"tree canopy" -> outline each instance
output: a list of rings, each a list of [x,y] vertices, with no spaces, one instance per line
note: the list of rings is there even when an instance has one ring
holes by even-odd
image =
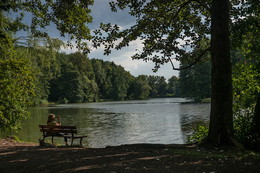
[[[112,49],[120,49],[128,45],[132,41],[139,39],[143,41],[143,50],[133,55],[132,59],[141,59],[145,61],[153,61],[155,64],[155,71],[164,63],[171,63],[173,59],[189,62],[186,68],[192,66],[209,51],[211,52],[211,61],[212,65],[211,80],[211,94],[212,100],[211,105],[210,126],[207,141],[215,145],[235,144],[233,135],[232,94],[231,64],[230,53],[231,48],[230,43],[230,20],[234,23],[239,22],[240,26],[249,15],[255,18],[257,6],[256,1],[216,0],[209,1],[191,0],[184,1],[180,0],[168,1],[154,0],[150,1],[136,0],[117,0],[110,2],[112,12],[113,11],[128,9],[130,15],[136,17],[136,24],[127,29],[121,29],[118,25],[106,24],[101,24],[100,29],[95,30],[94,47],[105,45],[104,54],[110,54]],[[202,43],[211,41],[208,45]],[[239,10],[244,7],[246,10]],[[173,65],[173,69],[176,69]]]
[[[0,125],[1,131],[8,131],[10,132],[19,130],[19,124],[21,119],[28,117],[29,113],[26,108],[31,105],[33,101],[34,89],[36,85],[41,86],[43,90],[47,89],[48,85],[39,85],[44,80],[38,80],[39,83],[35,83],[36,77],[33,70],[35,66],[31,66],[30,55],[25,51],[18,52],[14,46],[14,43],[25,38],[30,38],[26,35],[15,39],[14,36],[18,31],[26,31],[33,37],[48,37],[48,33],[44,29],[53,23],[60,32],[60,36],[63,37],[68,36],[69,40],[76,39],[77,41],[77,48],[87,52],[88,50],[85,40],[91,38],[90,31],[85,24],[91,22],[92,18],[89,16],[90,11],[88,7],[94,2],[91,0],[82,1],[74,0],[67,1],[55,0],[57,1],[49,0],[41,1],[43,0],[1,0],[0,3],[0,77],[0,84],[1,88],[0,93]],[[27,24],[24,20],[24,16],[31,16],[31,23]],[[46,77],[46,68],[42,68],[42,74],[38,73],[40,77]],[[72,46],[72,42],[68,42],[68,46]]]
[[[0,104],[0,131],[18,131],[20,126],[19,125],[19,120],[28,117],[29,113],[26,108],[32,104],[31,98],[34,94],[34,80],[31,69],[31,64],[29,60],[26,56],[24,52],[19,52],[15,50],[12,40],[12,37],[9,33],[5,32],[5,27],[8,26],[8,19],[0,13],[0,49]]]
[[[112,11],[116,12],[119,9],[123,10],[130,8],[130,15],[136,17],[136,24],[127,29],[121,30],[118,25],[106,24],[101,24],[100,28],[95,31],[96,36],[94,38],[94,47],[97,47],[103,44],[105,47],[104,53],[107,54],[111,53],[111,49],[120,49],[129,45],[130,42],[137,39],[141,39],[143,42],[143,51],[132,56],[133,59],[141,59],[145,61],[153,61],[155,64],[155,71],[163,64],[172,61],[172,58],[179,60],[184,58],[192,60],[195,54],[204,54],[208,48],[201,44],[201,40],[208,40],[210,32],[210,6],[209,1],[204,1],[202,2],[193,0],[185,1],[178,0],[172,1],[147,1],[137,0],[133,1],[121,0],[110,2]],[[104,32],[109,35],[106,38],[102,34]],[[123,39],[118,42],[115,41],[121,38]]]
[[[76,40],[77,48],[85,52],[89,52],[89,50],[86,41],[87,40],[91,39],[90,31],[86,24],[92,22],[92,17],[89,15],[91,11],[88,7],[93,4],[93,0],[69,0],[67,1],[59,0],[54,1],[52,0],[3,0],[0,3],[0,9],[3,14],[10,16],[9,20],[11,21],[9,26],[6,27],[6,31],[16,32],[21,30],[28,31],[31,36],[36,37],[47,37],[50,33],[47,32],[46,28],[51,25],[55,25],[59,32],[61,37],[66,37],[68,40],[68,46],[73,46],[71,41]],[[32,21],[28,23],[23,20],[25,16]],[[23,36],[20,38],[15,39],[22,39],[28,36]]]

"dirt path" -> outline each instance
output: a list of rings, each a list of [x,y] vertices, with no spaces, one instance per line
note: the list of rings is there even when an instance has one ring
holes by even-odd
[[[245,154],[236,156],[227,154],[226,156],[224,151],[209,151],[201,148],[176,145],[144,144],[128,145],[96,149],[75,147],[66,147],[44,148],[32,143],[18,143],[11,140],[6,140],[0,139],[0,167],[1,173],[32,172],[36,173],[43,172],[92,172],[103,173],[152,172],[158,173],[173,172],[188,173],[193,172],[204,173],[243,172],[259,172],[260,168],[260,159],[254,154],[247,156]]]

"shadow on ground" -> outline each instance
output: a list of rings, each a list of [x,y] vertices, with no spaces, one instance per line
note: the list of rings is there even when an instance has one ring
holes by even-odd
[[[180,148],[175,146],[157,145],[144,145],[128,145],[95,149],[75,147],[67,147],[45,148],[37,146],[15,146],[0,148],[0,167],[1,173],[22,172],[96,172],[108,173],[135,172],[199,172],[256,172],[260,169],[259,160],[251,160],[237,159],[225,157],[211,157],[210,154],[205,153],[201,155],[192,154],[192,155],[187,154],[187,151],[192,150],[199,150],[195,147],[190,147]]]

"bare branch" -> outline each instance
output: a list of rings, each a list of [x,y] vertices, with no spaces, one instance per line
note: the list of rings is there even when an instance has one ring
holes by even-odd
[[[206,49],[195,59],[195,61],[188,65],[188,66],[180,68],[175,68],[173,63],[170,57],[169,56],[169,60],[173,68],[173,70],[181,70],[186,69],[191,67],[200,60],[203,55],[208,51],[210,51],[210,47]]]

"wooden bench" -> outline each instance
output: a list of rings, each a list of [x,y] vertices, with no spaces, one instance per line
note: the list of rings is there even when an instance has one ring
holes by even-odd
[[[43,125],[39,125],[40,130],[43,134],[43,143],[45,139],[45,138],[50,137],[52,138],[52,144],[53,142],[54,137],[63,137],[65,140],[66,146],[67,144],[67,140],[68,138],[71,139],[71,147],[73,144],[74,139],[80,139],[80,144],[82,147],[82,139],[87,136],[74,135],[77,134],[77,130],[76,126],[55,126]]]

